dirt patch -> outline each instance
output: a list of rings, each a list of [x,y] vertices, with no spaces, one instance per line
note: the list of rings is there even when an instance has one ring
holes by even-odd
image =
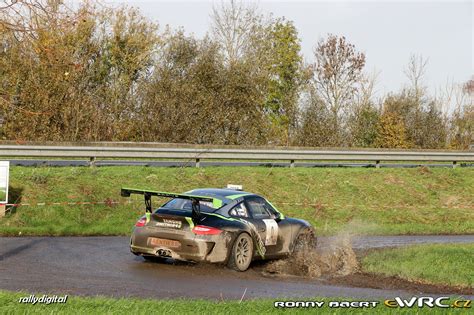
[[[458,204],[459,202],[459,198],[458,196],[454,196],[450,195],[442,199],[442,203],[444,206],[451,207]]]
[[[386,177],[385,178],[385,183],[389,184],[393,184],[402,185],[406,183],[401,179],[391,174]]]
[[[433,172],[426,166],[420,166],[419,169],[419,173],[423,175],[427,174],[431,174]]]
[[[359,265],[355,254],[352,248],[351,240],[348,234],[330,239],[332,240],[328,242],[318,245],[316,248],[306,245],[299,249],[292,255],[286,259],[269,262],[264,268],[263,275],[285,275],[300,276],[310,278],[318,278],[328,276],[336,277],[349,275],[359,270]]]
[[[387,276],[365,273],[356,273],[340,277],[335,277],[324,280],[329,284],[338,285],[344,285],[354,287],[360,287],[378,289],[382,289],[403,290],[418,293],[443,294],[453,294],[474,295],[474,289],[470,288],[456,287],[444,285],[440,285],[421,283],[409,281],[395,276]]]

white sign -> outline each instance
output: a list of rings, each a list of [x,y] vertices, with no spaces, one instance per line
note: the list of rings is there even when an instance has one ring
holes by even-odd
[[[240,190],[240,191],[243,190],[243,186],[241,185],[231,184],[227,184],[227,189]]]
[[[9,166],[10,162],[8,161],[0,161],[0,204],[6,204],[8,201],[8,196],[9,176]]]
[[[272,219],[265,219],[263,220],[266,226],[266,232],[265,245],[276,245],[278,237],[278,229],[279,229],[278,225],[276,221]]]

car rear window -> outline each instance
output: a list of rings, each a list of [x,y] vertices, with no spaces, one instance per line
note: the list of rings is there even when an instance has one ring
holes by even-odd
[[[192,200],[179,198],[176,198],[171,200],[162,206],[164,208],[179,210],[183,210],[185,211],[192,210]],[[203,212],[214,212],[218,208],[214,208],[212,202],[204,201],[199,201],[200,205],[200,211]]]

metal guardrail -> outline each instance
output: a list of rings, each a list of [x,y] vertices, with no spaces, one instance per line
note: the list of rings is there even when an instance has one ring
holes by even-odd
[[[204,159],[241,160],[257,160],[278,161],[287,160],[292,168],[296,161],[324,160],[339,161],[373,161],[378,168],[381,161],[424,161],[451,162],[454,168],[460,162],[474,162],[474,152],[466,151],[432,151],[368,150],[346,150],[326,149],[322,150],[285,148],[270,149],[266,148],[255,148],[245,149],[218,147],[188,147],[180,146],[176,147],[147,144],[140,146],[129,144],[118,143],[114,146],[109,143],[105,145],[95,144],[68,146],[55,145],[22,145],[0,144],[0,157],[25,157],[88,158],[92,166],[97,158],[125,158],[129,159],[138,158],[184,159],[195,161],[196,167],[200,167],[200,161]]]

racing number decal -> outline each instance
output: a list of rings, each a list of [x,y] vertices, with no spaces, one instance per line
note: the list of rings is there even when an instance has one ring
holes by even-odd
[[[266,226],[266,230],[265,245],[276,245],[278,236],[278,230],[279,228],[277,222],[273,219],[263,219],[264,222]]]

